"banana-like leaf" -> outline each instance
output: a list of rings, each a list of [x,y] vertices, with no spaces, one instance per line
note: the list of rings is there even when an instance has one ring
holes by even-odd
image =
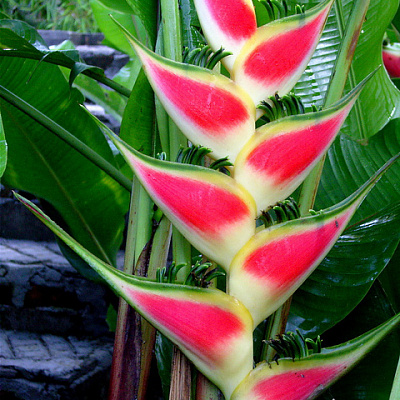
[[[213,151],[212,156],[218,159],[228,156],[233,163],[238,152],[254,132],[256,109],[247,93],[232,81],[224,76],[203,68],[171,61],[154,53],[142,45],[128,32],[124,30],[127,37],[141,59],[143,66],[153,88],[168,113],[189,140],[196,144],[208,147]]]
[[[314,399],[339,378],[352,368],[356,363],[373,349],[383,338],[397,327],[400,322],[400,314],[398,314],[385,323],[359,337],[341,345],[323,349],[321,353],[314,354],[298,361],[286,358],[270,364],[264,362],[259,364],[242,382],[232,395],[231,400],[310,400]]]
[[[246,191],[230,177],[217,171],[199,166],[162,161],[144,156],[115,137],[111,137],[114,142],[154,201],[163,211],[170,220],[193,245],[204,254],[224,267],[228,267],[233,257],[237,252],[255,232],[255,217],[256,211],[254,200]]]
[[[257,24],[253,4],[251,0],[221,0],[217,1],[211,0],[194,0],[197,13],[205,36],[209,45],[216,51],[222,47],[226,50],[232,53],[232,56],[227,57],[222,61],[229,71],[231,71],[237,55],[240,51],[246,41],[256,32]]]
[[[349,373],[342,377],[334,385],[330,387],[326,394],[321,396],[321,400],[328,400],[344,398],[348,400],[389,400],[400,352],[400,330],[396,329],[364,358]],[[392,318],[399,310],[393,307],[381,284],[377,280],[357,307],[342,321],[323,335],[323,344],[327,347],[346,342],[370,330]],[[397,263],[395,276],[397,276],[397,267]]]
[[[290,195],[302,182],[327,150],[339,131],[342,124],[350,111],[365,83],[365,81],[352,92],[333,106],[322,111],[283,118],[271,123],[266,124],[257,130],[255,135],[248,141],[238,156],[234,168],[234,174],[235,180],[244,186],[255,199],[258,210],[263,210]]]
[[[157,21],[157,0],[148,0],[144,1],[140,0],[91,0],[91,3],[96,5],[98,10],[101,4],[110,14],[110,11],[114,11],[114,16],[119,14],[125,18],[129,18],[134,21],[137,17],[136,23],[142,24],[145,30],[148,41],[153,45],[155,45]],[[95,12],[96,19],[97,21],[97,16]]]
[[[236,59],[232,73],[232,79],[249,93],[256,104],[278,92],[281,97],[289,92],[302,75],[308,63],[311,58],[320,38],[334,0],[327,0],[302,15],[296,15],[277,20],[257,29],[256,33],[247,41]]]
[[[386,69],[391,77],[396,78],[400,78],[400,46],[398,43],[394,45],[389,45],[384,47],[382,53],[382,58]]]
[[[334,8],[335,12],[330,15],[319,44],[304,74],[294,89],[295,93],[300,96],[306,106],[313,104],[323,105],[326,91],[334,68],[342,37],[342,28],[346,23],[356,0],[343,0],[337,1]],[[343,127],[342,132],[358,140],[365,142],[382,129],[390,120],[399,117],[398,106],[400,99],[400,94],[383,67],[377,72],[361,95],[357,105],[353,109]],[[357,45],[352,66],[352,72],[349,77],[348,89],[354,88],[361,79],[382,64],[382,44],[383,34],[394,16],[399,5],[398,0],[371,0]],[[308,8],[318,4],[320,0],[298,0],[297,2]],[[288,4],[293,9],[294,5]],[[341,73],[341,70],[334,73]]]
[[[285,302],[313,271],[327,254],[343,231],[359,205],[375,184],[392,164],[399,158],[400,154],[393,158],[387,163],[355,193],[340,203],[316,215],[302,218],[273,226],[258,233],[241,249],[235,257],[230,267],[229,286],[229,293],[240,300],[248,308],[252,315],[256,326]]]
[[[71,69],[70,80],[70,85],[79,73],[86,71],[92,71],[93,74],[104,77],[104,71],[99,68],[85,64],[81,59],[77,50],[63,50],[51,51],[47,46],[36,30],[24,22],[11,20],[2,20],[0,23],[0,55],[5,56],[23,57],[32,58],[38,60],[44,60],[48,62],[65,66]]]
[[[114,261],[123,236],[124,218],[129,201],[127,192],[115,181],[92,163],[41,125],[5,101],[1,101],[1,111],[4,130],[8,146],[8,156],[7,167],[2,178],[7,186],[29,192],[50,203],[63,218],[71,232],[90,250],[104,259]],[[103,158],[112,166],[117,165],[110,148],[101,131],[79,104],[83,99],[81,94],[75,89],[70,88],[58,67],[45,63],[38,63],[31,60],[3,57],[0,61],[0,84],[8,89],[65,129]]]
[[[32,203],[17,194],[18,199],[62,240],[94,269],[110,286],[117,294],[123,298],[145,318],[161,332],[181,348],[181,349],[203,374],[219,386],[228,399],[237,385],[251,371],[253,354],[252,341],[253,321],[247,309],[236,299],[217,289],[205,289],[183,285],[158,283],[126,274],[105,263],[89,252],[52,221],[37,207]]]
[[[133,59],[135,55],[131,47],[118,27],[110,21],[110,16],[111,16],[126,27],[130,32],[136,32],[135,22],[132,18],[132,11],[129,6],[125,3],[124,11],[117,11],[110,8],[103,4],[104,2],[100,0],[90,0],[91,8],[97,24],[101,32],[104,34],[105,38],[103,43],[124,53],[129,55]],[[113,1],[114,5],[119,3]]]

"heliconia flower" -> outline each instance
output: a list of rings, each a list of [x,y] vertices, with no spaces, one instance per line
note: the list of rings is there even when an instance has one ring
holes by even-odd
[[[396,78],[400,78],[400,44],[396,43],[396,44],[384,46],[382,53],[383,62],[386,69],[391,77]]]
[[[322,353],[314,354],[300,360],[294,360],[286,358],[270,364],[264,362],[259,364],[241,383],[232,395],[231,400],[310,400],[314,399],[339,378],[346,373],[363,357],[400,323],[400,314],[398,314],[385,323],[365,334],[344,344],[329,348],[322,349]]]
[[[237,154],[250,136],[254,133],[256,113],[255,105],[247,93],[227,77],[204,68],[172,61],[156,54],[145,47],[125,30],[123,30],[141,60],[147,76],[155,92],[169,115],[189,140],[195,144],[199,144],[212,150],[211,156],[217,159],[229,156],[229,160],[233,163]]]
[[[44,214],[41,210],[32,203],[16,194],[18,199],[75,252],[87,262],[110,286],[117,294],[123,298],[157,329],[174,342],[195,365],[205,375],[221,389],[228,399],[232,392],[253,367],[253,350],[252,343],[253,321],[248,311],[238,300],[217,289],[206,289],[182,285],[153,282],[124,273],[108,265],[84,248]]]
[[[321,111],[283,118],[276,121],[263,125],[247,143],[237,157],[233,174],[235,180],[244,186],[255,199],[258,210],[263,210],[290,195],[302,182],[325,153],[335,138],[365,84],[369,80],[369,76],[344,98],[333,106]]]
[[[285,302],[315,269],[330,250],[362,201],[382,175],[400,156],[396,155],[387,163],[357,191],[340,203],[317,214],[275,225],[257,233],[238,253],[233,260],[229,270],[229,294],[239,299],[249,310],[256,326]]]
[[[112,138],[140,181],[154,201],[177,228],[199,251],[225,268],[229,266],[231,260],[236,253],[255,232],[255,226],[256,210],[253,198],[235,181],[230,177],[217,171],[199,166],[162,161],[145,156],[136,151],[116,138]]]
[[[262,100],[272,96],[277,92],[282,96],[289,92],[300,78],[313,54],[318,43],[334,0],[327,0],[302,14],[291,16],[277,20],[258,28],[255,34],[247,41],[236,59],[231,76],[234,81],[245,89],[251,96],[256,105]]]
[[[257,26],[256,18],[253,4],[251,0],[194,0],[197,13],[205,36],[208,44],[216,51],[222,47],[226,50],[232,53],[232,56],[227,57],[222,61],[229,71],[231,71],[236,57],[247,40],[256,32]]]

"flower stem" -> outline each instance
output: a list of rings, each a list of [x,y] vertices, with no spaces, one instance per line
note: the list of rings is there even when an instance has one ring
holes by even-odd
[[[351,70],[351,66],[356,46],[370,1],[371,0],[359,0],[354,2],[353,7],[346,26],[339,51],[325,98],[325,107],[330,106],[341,98],[346,82]],[[325,155],[316,166],[304,182],[300,193],[299,202],[300,211],[302,215],[307,214],[314,204],[325,160]],[[337,0],[335,8],[339,27],[344,25],[341,1]]]
[[[182,61],[182,38],[180,17],[178,0],[160,0],[161,8],[164,51],[164,55],[168,58],[177,61]],[[189,400],[191,391],[191,376],[190,363],[186,358],[178,349],[174,348],[171,382],[170,399],[173,400],[178,399]],[[191,246],[183,236],[173,227],[173,258],[176,263],[187,263],[186,271],[190,268],[191,260]],[[181,146],[186,147],[187,141],[170,117],[168,122],[169,142],[169,154],[171,160],[175,160]],[[181,274],[187,274],[181,270]]]

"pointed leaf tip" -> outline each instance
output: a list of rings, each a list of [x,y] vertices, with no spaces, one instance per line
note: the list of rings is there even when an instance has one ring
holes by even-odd
[[[389,75],[393,78],[400,78],[400,45],[397,43],[394,45],[385,46],[382,51],[382,59],[385,67]]]
[[[281,97],[288,93],[301,76],[313,54],[321,35],[334,0],[327,0],[302,14],[288,17],[274,21],[257,29],[256,33],[246,42],[236,60],[233,68],[232,79],[246,90],[251,96],[256,104],[278,92]]]

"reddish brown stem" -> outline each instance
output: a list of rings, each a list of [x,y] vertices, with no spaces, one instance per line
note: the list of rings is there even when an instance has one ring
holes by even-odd
[[[170,391],[169,400],[190,400],[191,394],[191,368],[189,360],[185,357],[181,351],[175,347],[174,348],[172,367],[171,384]]]

